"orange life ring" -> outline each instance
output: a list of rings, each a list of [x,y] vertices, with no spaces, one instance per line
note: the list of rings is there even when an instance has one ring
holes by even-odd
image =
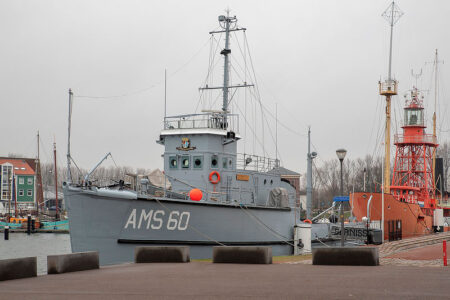
[[[306,219],[305,218],[304,223],[307,223],[312,224],[312,221],[308,219]]]
[[[216,171],[212,171],[209,175],[209,181],[213,184],[217,184],[220,180],[220,174]],[[217,179],[216,177],[216,180],[213,180],[213,176],[216,175]]]

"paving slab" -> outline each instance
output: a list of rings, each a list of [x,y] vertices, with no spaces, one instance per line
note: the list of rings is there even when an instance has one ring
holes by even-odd
[[[448,283],[450,279],[450,268],[380,266],[376,267],[358,266],[318,266],[303,264],[280,264],[266,265],[232,264],[215,264],[208,262],[192,262],[187,264],[169,263],[147,264],[131,264],[103,267],[101,269],[54,275],[46,275],[33,278],[0,282],[0,299],[118,299],[147,299],[151,298],[178,299],[219,299],[242,298],[273,299],[333,299],[340,298],[371,299],[397,299],[401,298],[432,299],[448,298],[450,291]]]
[[[440,244],[436,244],[428,246],[419,247],[419,248],[410,249],[387,256],[386,258],[394,258],[414,260],[430,260],[443,259],[443,246],[441,242]],[[450,253],[449,249],[447,254],[447,255]]]

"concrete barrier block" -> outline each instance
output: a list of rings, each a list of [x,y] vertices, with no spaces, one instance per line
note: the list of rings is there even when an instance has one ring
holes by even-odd
[[[251,264],[272,264],[272,248],[269,246],[213,246],[213,263],[228,263]]]
[[[32,277],[37,277],[37,257],[25,257],[27,258],[8,259],[0,260],[0,281]]]
[[[135,247],[135,263],[155,263],[176,262],[183,263],[190,262],[190,248],[187,246],[144,246],[140,247]]]
[[[374,247],[327,247],[325,248],[312,248],[313,259],[313,265],[344,265],[367,266],[379,266],[379,257],[378,248]]]
[[[91,251],[89,252],[82,252],[60,255],[53,255],[47,256],[47,270],[48,274],[56,274],[79,271],[95,269],[99,269],[99,255],[97,251]]]

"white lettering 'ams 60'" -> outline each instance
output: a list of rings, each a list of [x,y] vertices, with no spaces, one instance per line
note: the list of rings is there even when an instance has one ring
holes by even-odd
[[[127,222],[124,227],[126,230],[129,226],[134,229],[139,229],[143,228],[147,229],[159,230],[165,226],[169,230],[186,230],[189,224],[190,212],[171,211],[167,217],[165,211],[161,210],[151,210],[147,211],[144,209],[142,209],[139,216],[137,210],[133,209],[130,214]]]

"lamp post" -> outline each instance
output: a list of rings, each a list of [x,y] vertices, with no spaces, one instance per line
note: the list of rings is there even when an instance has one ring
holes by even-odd
[[[337,151],[336,149],[336,153],[340,162],[340,193],[342,197],[343,195],[343,161],[346,155],[347,151],[344,149],[338,149]],[[341,202],[340,210],[341,230],[341,247],[345,246],[344,245],[344,220],[343,203]]]

